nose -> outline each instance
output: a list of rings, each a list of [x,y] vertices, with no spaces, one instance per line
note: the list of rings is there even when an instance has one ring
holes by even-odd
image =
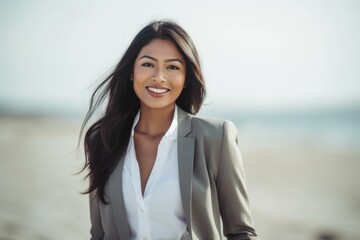
[[[165,74],[162,69],[163,68],[157,68],[157,69],[153,77],[152,78],[153,81],[164,82],[165,80]]]

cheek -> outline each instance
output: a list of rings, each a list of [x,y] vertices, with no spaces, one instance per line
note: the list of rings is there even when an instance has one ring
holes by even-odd
[[[146,76],[146,71],[144,71],[144,69],[140,67],[135,67],[134,70],[133,75],[134,73],[134,78],[136,79],[140,79],[144,78],[145,74]]]
[[[139,97],[141,97],[142,93],[143,86],[144,80],[144,75],[139,72],[134,72],[133,77],[133,82],[132,80],[133,88],[134,90],[136,95]]]
[[[182,88],[184,87],[185,81],[185,75],[181,75],[183,76],[179,76],[176,80],[175,83],[177,88],[183,89]]]
[[[181,88],[184,86],[185,82],[186,74],[183,72],[174,72],[176,73],[171,73],[168,75],[169,79],[170,81],[171,79],[171,82],[173,86],[173,87],[178,88],[180,87]]]

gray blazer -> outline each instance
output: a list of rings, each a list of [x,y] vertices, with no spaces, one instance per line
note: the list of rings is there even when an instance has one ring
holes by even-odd
[[[178,108],[178,158],[180,182],[180,189],[188,230],[191,236],[184,237],[183,239],[197,239],[201,240],[224,239],[223,234],[230,239],[249,240],[258,239],[253,226],[245,184],[245,180],[241,156],[237,143],[237,129],[230,121],[211,120],[193,116]],[[106,205],[97,199],[95,192],[90,193],[91,239],[129,240],[129,229],[122,192],[122,176],[124,161],[120,159],[119,164],[111,175],[105,187],[105,199],[110,203]]]

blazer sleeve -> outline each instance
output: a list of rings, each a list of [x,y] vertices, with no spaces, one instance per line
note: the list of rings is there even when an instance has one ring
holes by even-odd
[[[238,145],[238,137],[237,130],[233,123],[229,121],[225,121],[223,125],[223,136],[220,154],[217,178],[216,181],[218,196],[220,210],[223,223],[224,234],[228,239],[245,240],[259,240],[255,231],[253,225],[245,182],[245,178],[241,154]]]
[[[91,228],[90,231],[91,236],[90,240],[102,240],[104,237],[104,232],[102,224],[100,212],[99,201],[100,201],[96,194],[96,190],[89,193],[90,211]]]

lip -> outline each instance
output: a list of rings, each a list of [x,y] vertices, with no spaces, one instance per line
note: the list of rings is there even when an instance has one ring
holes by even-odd
[[[147,86],[146,89],[151,96],[156,97],[162,97],[166,95],[170,90],[170,89],[164,87],[156,86]]]

